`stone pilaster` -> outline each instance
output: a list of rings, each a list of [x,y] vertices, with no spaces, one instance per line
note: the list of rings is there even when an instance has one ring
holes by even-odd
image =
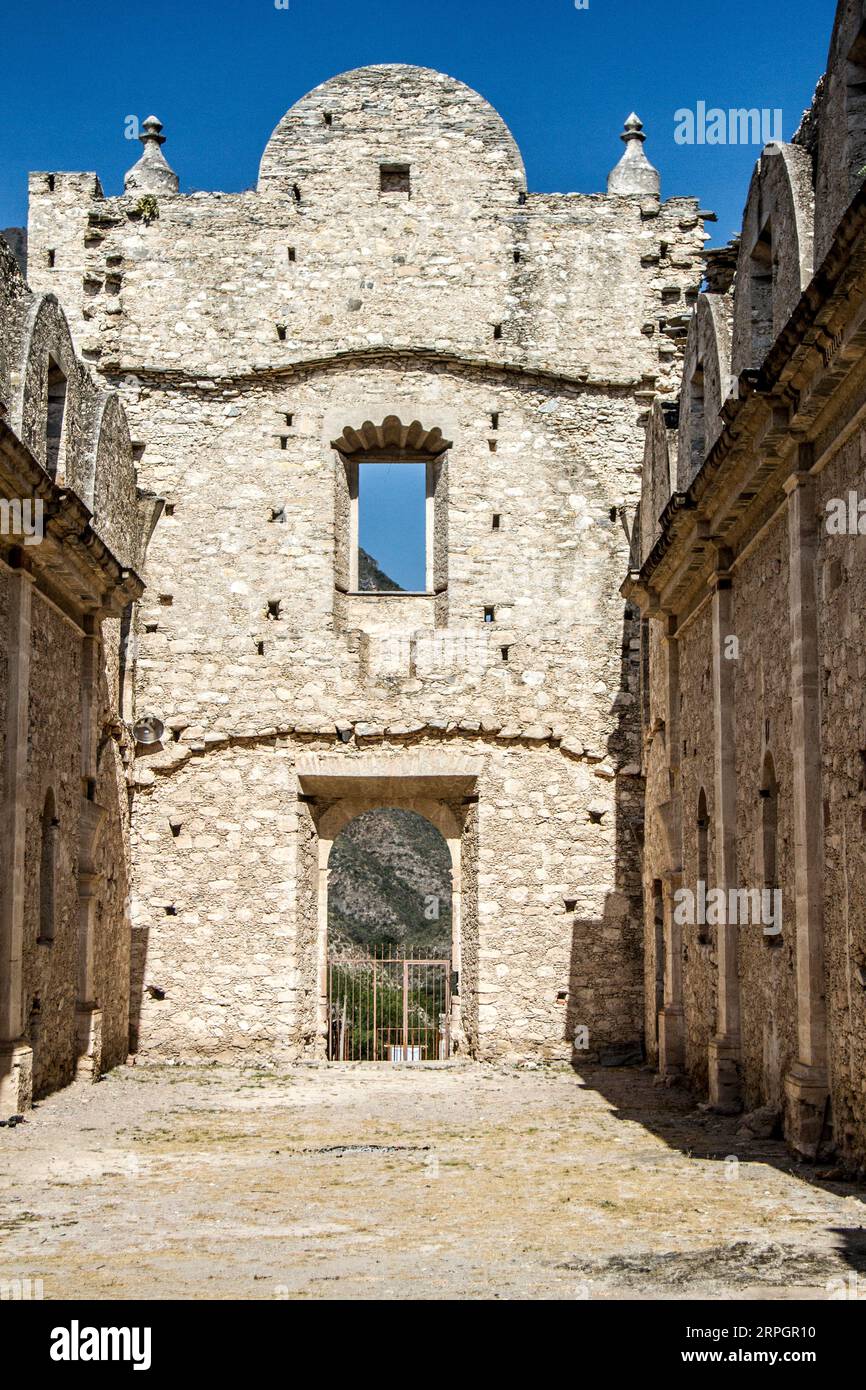
[[[822,884],[823,878],[822,776],[818,676],[818,642],[815,579],[817,541],[813,479],[808,471],[811,461],[811,445],[801,445],[799,470],[787,481],[790,570],[789,601],[791,669],[794,853],[795,873],[798,1060],[786,1079],[786,1136],[794,1149],[808,1157],[816,1157],[826,1116],[828,1085]]]
[[[714,775],[716,817],[715,854],[715,885],[725,890],[736,885],[736,766],[734,682],[736,663],[726,657],[726,641],[733,634],[733,580],[729,569],[730,557],[723,550],[718,557],[713,583],[712,611],[713,627]],[[717,928],[718,994],[717,1033],[709,1043],[709,1090],[711,1105],[722,1112],[735,1112],[741,1108],[740,1005],[738,966],[738,925],[728,923]]]
[[[666,736],[665,740],[668,782],[670,797],[662,816],[669,865],[662,874],[665,952],[664,1003],[659,1019],[659,1071],[666,1077],[682,1074],[685,1062],[684,1019],[682,981],[682,928],[675,920],[675,895],[682,882],[682,826],[679,716],[680,700],[679,649],[674,618],[667,616],[664,643],[666,682]]]
[[[674,919],[675,895],[682,883],[681,871],[665,873],[662,880],[663,896],[665,952],[664,1005],[659,1017],[659,1070],[664,1077],[680,1075],[684,1071],[685,1059],[683,994],[682,989],[682,928]]]
[[[0,1116],[27,1109],[32,1100],[32,1049],[23,1037],[24,1027],[22,978],[25,878],[26,789],[31,634],[32,577],[22,557],[10,576],[9,591],[7,720],[2,813],[2,875],[0,879]]]
[[[79,808],[78,939],[78,966],[76,1012],[76,1079],[97,1080],[102,1070],[102,1017],[95,986],[95,947],[98,899],[102,876],[97,870],[96,853],[106,813],[92,798],[97,770],[97,733],[96,722],[100,660],[100,642],[95,618],[88,617],[82,644],[81,734],[81,773],[84,796]]]

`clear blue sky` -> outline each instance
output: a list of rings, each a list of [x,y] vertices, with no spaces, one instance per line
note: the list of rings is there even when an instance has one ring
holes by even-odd
[[[289,9],[277,9],[272,0],[43,0],[14,6],[6,1],[3,17],[4,72],[0,95],[0,227],[26,221],[26,173],[32,169],[96,170],[109,194],[122,191],[122,175],[141,147],[124,139],[124,117],[156,113],[167,126],[166,153],[184,188],[238,190],[254,184],[262,147],[284,111],[310,88],[339,71],[373,62],[407,62],[442,69],[479,90],[504,116],[522,149],[531,191],[600,191],[622,148],[617,137],[632,107],[647,124],[649,156],[663,174],[663,194],[694,194],[721,216],[713,242],[725,241],[737,229],[756,148],[679,146],[673,140],[675,110],[704,100],[709,106],[782,108],[785,139],[790,137],[824,67],[835,6],[832,0],[668,0],[590,0],[588,10],[576,10],[574,0],[289,0]]]
[[[359,546],[376,561],[382,571],[403,589],[410,592],[423,592],[426,587],[425,509],[426,505],[426,465],[419,463],[363,463],[360,468],[358,504]]]
[[[14,6],[7,0],[3,16],[4,71],[0,97],[0,227],[25,223],[28,170],[95,170],[108,194],[121,193],[123,172],[137,159],[141,146],[124,138],[125,118],[155,113],[167,127],[166,154],[183,188],[234,191],[254,186],[262,149],[283,112],[311,88],[340,71],[370,63],[403,62],[438,68],[478,89],[504,117],[522,150],[530,190],[599,192],[623,148],[618,137],[629,111],[637,110],[648,130],[647,154],[662,173],[663,196],[694,195],[720,215],[711,244],[721,244],[737,232],[757,147],[678,145],[673,113],[703,101],[709,107],[783,109],[783,138],[790,138],[824,68],[835,9],[834,0],[589,0],[588,10],[576,10],[574,0],[289,0],[289,9],[277,9],[272,0],[36,0]],[[408,471],[388,507],[371,480],[362,514],[362,544],[407,588],[423,588],[423,514]]]

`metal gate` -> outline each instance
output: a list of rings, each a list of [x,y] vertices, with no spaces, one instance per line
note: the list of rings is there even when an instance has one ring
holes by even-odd
[[[442,1061],[450,1057],[451,963],[445,959],[433,959],[411,953],[390,953],[390,947],[380,952],[352,955],[330,954],[328,964],[328,1058],[334,1061],[384,1061],[399,1062]]]

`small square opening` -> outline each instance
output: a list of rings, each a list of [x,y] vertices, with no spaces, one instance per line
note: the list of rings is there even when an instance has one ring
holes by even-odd
[[[407,164],[381,164],[380,169],[380,193],[394,193],[411,194],[411,166]]]

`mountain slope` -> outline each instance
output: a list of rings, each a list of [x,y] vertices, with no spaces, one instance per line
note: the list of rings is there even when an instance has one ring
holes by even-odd
[[[350,823],[336,840],[330,858],[328,927],[331,947],[354,944],[366,947],[386,943],[405,949],[423,950],[439,958],[451,957],[451,858],[445,841],[428,821],[415,813],[391,808],[365,813]]]

